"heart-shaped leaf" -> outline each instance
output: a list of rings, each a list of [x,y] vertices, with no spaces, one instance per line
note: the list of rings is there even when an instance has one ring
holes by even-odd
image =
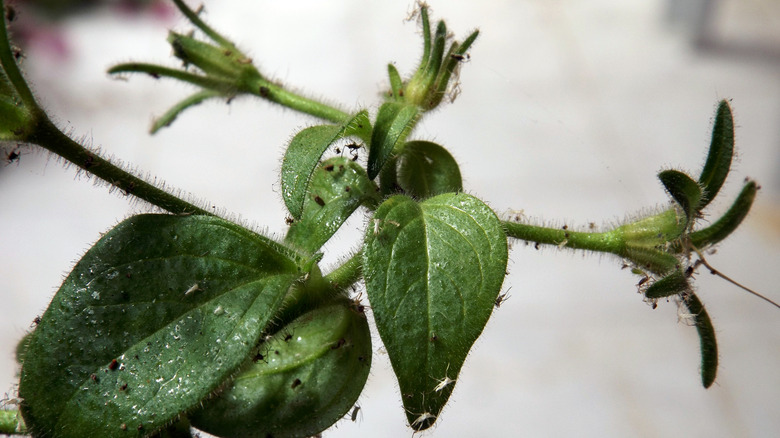
[[[378,174],[396,148],[400,148],[419,118],[420,114],[419,110],[416,106],[397,102],[386,102],[379,109],[372,136],[367,165],[368,177],[373,180]]]
[[[504,278],[507,260],[506,236],[495,213],[478,199],[465,193],[440,195],[419,203],[408,197],[399,195],[390,198],[379,207],[367,231],[364,247],[364,273],[368,295],[379,331],[399,382],[403,402],[410,425],[417,430],[426,429],[432,425],[449,397],[466,356],[490,316]]]
[[[302,259],[281,245],[220,218],[200,216],[140,215],[126,220],[104,235],[80,260],[64,282],[41,319],[26,351],[19,390],[25,421],[35,435],[57,437],[112,436],[145,436],[169,423],[213,392],[249,355],[293,283],[301,276]]]
[[[367,111],[362,111],[340,126],[334,125],[318,125],[307,128],[299,132],[292,140],[285,154],[281,169],[282,195],[285,203],[293,218],[300,219],[302,215],[310,181],[313,174],[323,154],[331,144],[342,138],[353,136],[366,140],[371,136],[371,126]]]
[[[379,201],[377,187],[367,176],[363,167],[344,157],[335,157],[325,161],[315,171],[312,177],[310,187],[310,196],[305,199],[302,218],[291,225],[285,240],[289,244],[308,253],[312,253],[318,250],[341,226],[348,217],[362,204],[369,201],[375,204]]]
[[[401,188],[411,195],[422,199],[441,194],[462,191],[462,180],[458,164],[449,152],[443,147],[435,143],[426,141],[412,141],[407,143],[398,159],[397,179]]]

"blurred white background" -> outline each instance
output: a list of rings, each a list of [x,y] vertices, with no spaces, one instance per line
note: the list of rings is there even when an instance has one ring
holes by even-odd
[[[412,136],[445,144],[460,163],[466,189],[501,213],[514,208],[539,222],[585,228],[590,221],[606,226],[665,205],[667,198],[655,174],[665,168],[682,168],[697,174],[704,160],[717,101],[730,98],[735,115],[738,156],[732,174],[711,209],[715,217],[726,209],[749,176],[763,185],[751,216],[708,260],[727,274],[778,301],[780,257],[780,4],[769,0],[735,1],[499,0],[476,2],[431,2],[434,18],[443,18],[461,40],[476,26],[482,31],[461,74],[463,92],[455,103],[429,115]],[[780,314],[777,309],[702,271],[694,283],[713,320],[720,347],[719,377],[708,391],[700,385],[698,341],[694,328],[678,323],[675,303],[663,303],[653,311],[636,292],[636,279],[613,258],[514,244],[504,289],[511,298],[497,310],[467,360],[450,402],[429,435],[444,437],[503,436],[693,437],[776,436],[780,433]],[[176,65],[165,40],[168,29],[189,30],[176,14],[119,14],[112,9],[90,12],[46,28],[46,36],[30,42],[22,65],[42,101],[61,125],[111,155],[281,236],[285,214],[278,188],[279,166],[284,147],[296,130],[316,121],[250,98],[208,103],[188,111],[153,138],[146,133],[151,119],[193,90],[181,84],[137,75],[125,82],[108,79],[105,69],[115,63],[134,59]],[[236,41],[269,76],[328,101],[374,110],[385,87],[387,61],[407,75],[415,68],[422,47],[416,24],[404,21],[412,2],[207,0],[204,19]],[[15,344],[46,306],[73,263],[107,228],[147,207],[97,187],[45,154],[25,147],[18,162],[0,166],[0,392],[13,396]],[[389,361],[376,337],[374,362],[357,423],[346,420],[324,433],[324,437],[410,437]],[[326,270],[357,245],[358,219],[329,246]]]

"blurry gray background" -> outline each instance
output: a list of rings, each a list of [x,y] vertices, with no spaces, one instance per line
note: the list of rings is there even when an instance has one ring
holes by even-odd
[[[716,215],[726,209],[747,176],[764,186],[747,221],[708,261],[727,274],[778,301],[780,290],[780,3],[771,0],[673,1],[499,0],[475,2],[431,1],[434,18],[444,18],[459,39],[477,26],[482,32],[461,75],[463,91],[457,101],[428,116],[412,136],[445,144],[461,164],[465,187],[500,213],[520,209],[535,222],[584,228],[591,222],[610,226],[641,212],[655,211],[669,202],[655,174],[663,168],[682,168],[697,173],[703,163],[718,99],[730,98],[735,115],[738,156],[732,173],[711,212]],[[514,244],[504,289],[511,298],[497,310],[467,360],[452,397],[430,436],[767,437],[780,435],[780,311],[701,270],[694,284],[714,321],[720,348],[719,377],[709,391],[700,387],[698,341],[694,328],[679,323],[675,303],[662,303],[653,311],[636,292],[636,279],[614,258]],[[193,89],[178,83],[136,75],[127,82],[108,79],[104,70],[113,63],[137,59],[175,65],[165,38],[169,28],[190,29],[171,10],[128,14],[110,7],[47,26],[28,42],[23,67],[45,105],[61,125],[111,155],[230,211],[280,237],[285,228],[278,178],[281,155],[293,132],[316,121],[251,98],[205,104],[185,112],[171,127],[152,137],[146,133],[151,120]],[[386,83],[387,61],[407,75],[415,68],[422,47],[416,24],[403,21],[411,1],[207,1],[205,19],[237,42],[269,76],[328,101],[375,109]],[[24,148],[19,161],[0,166],[0,390],[13,397],[15,344],[47,306],[64,276],[93,241],[123,218],[147,208],[92,184],[44,153]],[[410,437],[389,362],[376,336],[374,363],[356,423],[346,420],[325,433],[325,437]],[[358,245],[357,234],[365,218],[357,218],[328,247],[325,271]]]

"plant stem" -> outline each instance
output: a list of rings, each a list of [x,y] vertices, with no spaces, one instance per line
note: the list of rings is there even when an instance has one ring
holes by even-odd
[[[11,46],[8,37],[4,15],[3,16],[3,23],[0,27],[0,57],[0,63],[8,79],[15,89],[24,105],[30,108],[38,108],[32,93],[20,71],[17,65],[13,54],[10,48]],[[5,15],[5,9],[4,2],[0,1],[0,9]]]
[[[0,434],[15,435],[21,435],[26,434],[27,430],[20,413],[16,410],[0,410]]]
[[[362,275],[362,250],[355,254],[343,264],[326,275],[323,278],[334,287],[341,290],[345,289],[359,280]]]
[[[504,227],[508,236],[523,240],[545,244],[555,245],[561,247],[590,250],[600,252],[606,252],[621,255],[624,251],[625,247],[625,243],[611,232],[596,232],[592,233],[573,231],[564,229],[541,227],[525,224],[507,221],[501,221]]]
[[[38,124],[26,140],[42,147],[72,163],[87,172],[122,190],[128,195],[132,195],[144,200],[164,210],[177,214],[187,214],[210,215],[213,214],[187,202],[122,169],[104,158],[89,150],[69,137],[61,131],[46,117],[42,116]]]
[[[246,91],[262,98],[297,111],[314,116],[321,119],[336,123],[343,123],[352,116],[348,113],[321,102],[293,93],[278,85],[264,79],[257,79]]]

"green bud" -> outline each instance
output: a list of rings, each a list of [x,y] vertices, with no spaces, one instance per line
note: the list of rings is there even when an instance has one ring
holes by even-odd
[[[209,76],[223,78],[237,84],[246,84],[263,78],[253,64],[251,59],[238,50],[233,46],[219,46],[200,41],[186,35],[170,32],[168,38],[175,56],[183,61],[187,65],[194,65]]]
[[[435,33],[432,36],[427,6],[422,6],[420,10],[424,43],[422,59],[416,71],[401,90],[398,86],[399,81],[394,67],[389,69],[392,97],[396,100],[402,99],[406,102],[419,107],[425,112],[438,106],[447,92],[452,77],[456,73],[461,62],[467,57],[466,53],[478,36],[478,31],[472,32],[463,43],[453,42],[446,48],[449,37],[446,25],[443,21],[438,21]]]

